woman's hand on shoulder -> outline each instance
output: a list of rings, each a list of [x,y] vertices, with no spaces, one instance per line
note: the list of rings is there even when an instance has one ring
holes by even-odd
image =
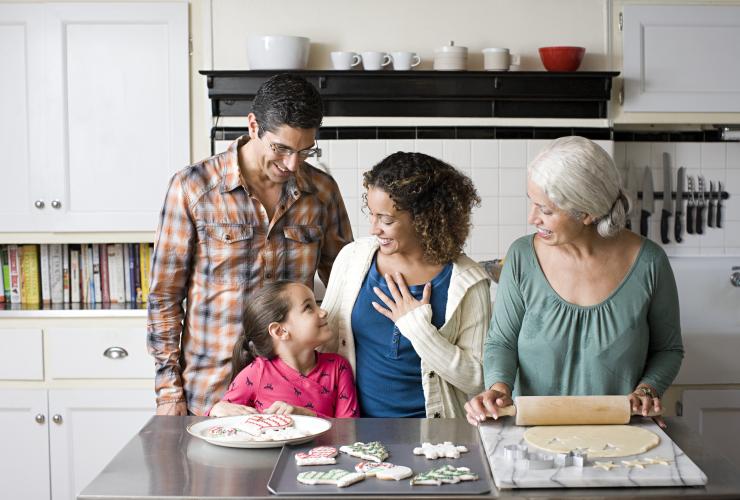
[[[392,297],[389,297],[378,288],[374,286],[373,290],[381,301],[385,304],[386,308],[375,302],[371,302],[377,312],[378,312],[395,323],[400,318],[407,313],[423,305],[430,303],[431,293],[431,283],[425,283],[421,300],[417,300],[410,292],[401,273],[395,273],[395,277],[385,273],[385,278]]]
[[[222,401],[213,406],[209,413],[210,417],[217,417],[232,416],[252,414],[259,413],[256,409],[248,406],[242,405]]]
[[[290,414],[310,416],[316,416],[316,414],[310,410],[302,407],[291,405],[285,402],[281,401],[275,401],[271,406],[264,410],[263,414],[275,414],[279,415],[284,414]]]
[[[639,384],[632,393],[628,395],[632,413],[646,417],[653,413],[653,419],[660,427],[665,429],[667,427],[665,422],[661,415],[663,410],[661,400],[654,388],[646,384]]]
[[[491,388],[479,394],[466,403],[464,407],[466,411],[466,417],[469,423],[476,426],[490,416],[497,420],[500,409],[512,405],[511,391],[507,385],[501,382],[491,385]]]

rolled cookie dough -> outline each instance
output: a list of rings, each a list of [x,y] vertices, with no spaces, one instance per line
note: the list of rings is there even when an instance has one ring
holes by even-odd
[[[646,452],[659,444],[660,438],[652,432],[641,428],[627,425],[581,425],[577,426],[543,426],[533,427],[524,432],[524,438],[529,445],[554,453],[567,452],[577,449],[586,449],[589,458],[600,458],[621,457],[635,455]]]

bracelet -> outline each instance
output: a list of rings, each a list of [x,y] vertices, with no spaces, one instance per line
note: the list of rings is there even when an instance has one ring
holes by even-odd
[[[651,388],[645,386],[641,386],[636,389],[632,392],[637,395],[640,396],[647,396],[652,398],[656,398],[657,396],[653,391]]]

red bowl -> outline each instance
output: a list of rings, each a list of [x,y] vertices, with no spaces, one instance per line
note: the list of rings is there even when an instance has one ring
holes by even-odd
[[[542,63],[548,71],[559,72],[569,72],[576,71],[580,65],[585,53],[585,47],[565,46],[554,46],[550,47],[542,47],[538,49]]]

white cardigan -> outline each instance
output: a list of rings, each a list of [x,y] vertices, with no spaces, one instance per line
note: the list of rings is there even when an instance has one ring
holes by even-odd
[[[484,387],[482,361],[483,342],[488,330],[491,317],[490,282],[487,274],[475,261],[462,254],[454,263],[448,293],[444,325],[438,330],[431,322],[432,310],[430,305],[425,305],[407,313],[395,323],[401,334],[408,339],[421,359],[422,382],[427,417],[461,418],[465,415],[464,406],[469,397],[482,391]],[[329,314],[329,324],[336,337],[322,348],[331,352],[337,352],[347,358],[355,371],[355,347],[351,321],[352,310],[364,279],[379,245],[375,237],[365,237],[345,246],[340,252],[333,265],[327,290],[321,305]]]

